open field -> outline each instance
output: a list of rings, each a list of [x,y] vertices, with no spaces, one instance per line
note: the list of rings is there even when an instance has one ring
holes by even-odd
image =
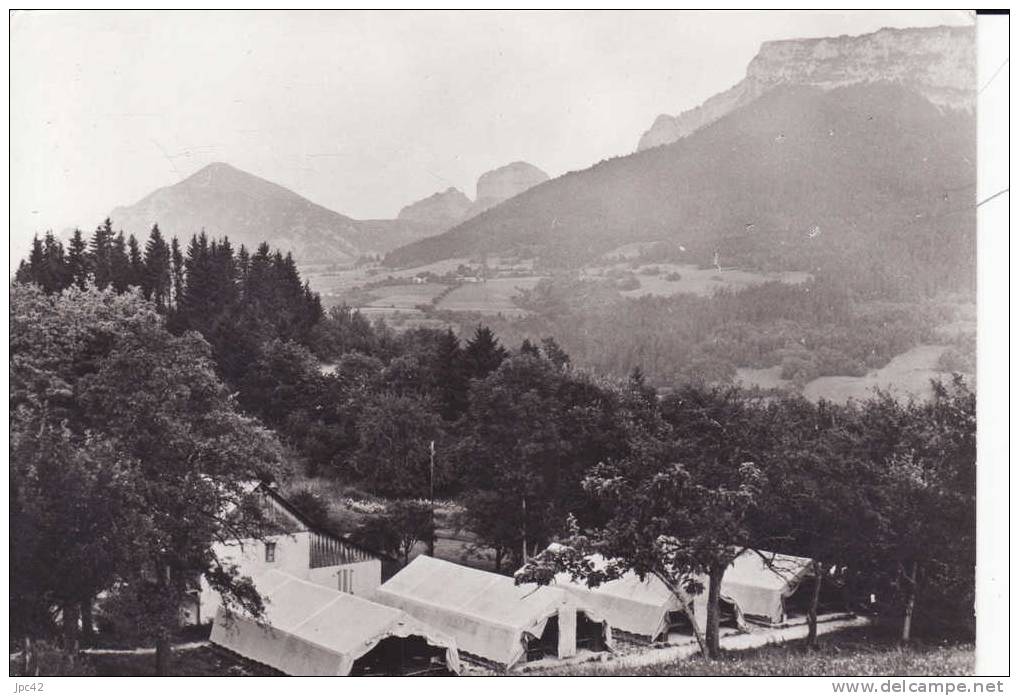
[[[206,643],[196,646],[190,646],[175,649],[171,658],[169,672],[171,676],[277,676],[277,672],[264,665],[243,659],[238,656]],[[97,676],[155,676],[154,654],[150,651],[135,652],[87,654],[86,660],[94,667]]]
[[[766,368],[737,368],[734,382],[749,388],[756,387],[764,389],[786,389],[795,390],[795,384],[790,380],[783,379],[781,375],[782,369],[781,364]]]
[[[424,283],[422,284],[411,284],[377,287],[367,291],[376,298],[363,306],[369,308],[378,308],[412,310],[418,305],[428,303],[437,295],[449,286],[436,283]]]
[[[972,675],[974,668],[974,646],[970,644],[930,645],[919,643],[904,647],[897,643],[893,634],[878,627],[868,626],[829,633],[820,637],[818,651],[806,652],[803,640],[768,645],[743,651],[725,650],[722,659],[716,662],[707,662],[696,657],[643,666],[615,665],[611,663],[594,663],[541,672],[547,674],[578,676],[883,676],[931,675],[956,676]]]
[[[484,314],[524,315],[526,311],[516,306],[512,298],[522,290],[530,290],[541,280],[542,276],[527,276],[529,277],[494,278],[482,283],[464,283],[444,297],[438,304],[439,309],[450,311],[478,312]]]
[[[843,402],[851,399],[864,400],[874,395],[874,390],[879,388],[905,398],[925,398],[931,395],[931,380],[939,379],[948,380],[951,374],[937,370],[938,361],[947,346],[926,344],[917,346],[894,357],[888,364],[861,377],[845,376],[828,376],[816,378],[803,386],[802,393],[806,398],[815,401],[823,399],[835,402]],[[798,391],[796,384],[781,377],[781,365],[767,368],[738,368],[734,381],[748,387],[759,387],[765,389],[783,389]]]
[[[925,398],[931,394],[930,380],[940,378],[948,378],[948,374],[936,370],[937,361],[947,347],[942,345],[920,345],[894,357],[887,365],[862,377],[839,376],[821,377],[806,384],[803,390],[803,395],[814,402],[823,399],[840,402],[850,399],[865,399],[872,396],[875,388],[880,388],[905,397]]]
[[[734,268],[701,268],[692,264],[654,263],[632,268],[626,264],[614,264],[602,266],[588,266],[582,273],[582,277],[597,278],[621,272],[632,272],[640,283],[640,288],[621,291],[626,297],[640,297],[645,295],[668,296],[683,293],[709,296],[722,288],[738,289],[770,281],[778,281],[794,284],[803,283],[810,279],[810,273],[795,271],[776,273],[753,272]]]
[[[455,270],[460,264],[467,263],[468,259],[461,258],[445,260],[424,266],[404,269],[392,269],[371,265],[355,267],[342,267],[315,265],[305,265],[300,267],[301,274],[309,283],[313,291],[319,292],[326,304],[332,304],[331,299],[369,283],[392,277],[411,279],[416,275],[429,272],[439,275]]]

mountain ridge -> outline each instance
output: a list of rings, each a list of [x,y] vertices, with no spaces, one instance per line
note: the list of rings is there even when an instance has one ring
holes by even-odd
[[[745,78],[732,87],[711,97],[701,104],[676,115],[660,114],[638,141],[637,151],[670,143],[688,135],[781,85],[798,85],[832,89],[865,82],[894,82],[910,87],[939,107],[972,110],[974,102],[975,66],[975,29],[971,26],[908,28],[885,28],[863,35],[780,40],[765,42],[748,65]]]
[[[203,230],[213,236],[228,236],[235,245],[243,244],[251,248],[265,240],[273,246],[292,253],[300,263],[350,262],[365,254],[380,254],[400,245],[433,233],[434,229],[408,221],[390,220],[356,220],[313,202],[283,186],[223,162],[213,162],[174,184],[157,189],[132,205],[117,207],[109,214],[116,227],[141,238],[147,236],[153,224],[158,224],[164,234],[186,238]]]
[[[541,184],[450,230],[389,252],[384,263],[393,266],[419,265],[449,258],[497,253],[531,255],[548,267],[576,267],[626,242],[672,240],[689,248],[689,262],[707,263],[717,249],[728,266],[746,259],[785,270],[814,270],[818,263],[838,264],[840,255],[881,266],[885,243],[906,254],[915,234],[924,234],[929,243],[942,245],[929,254],[953,274],[952,253],[969,259],[973,216],[968,214],[959,220],[959,242],[949,235],[944,222],[925,229],[921,223],[970,203],[974,194],[975,124],[972,113],[941,110],[917,92],[891,83],[851,85],[830,90],[783,85],[677,142],[612,159]]]

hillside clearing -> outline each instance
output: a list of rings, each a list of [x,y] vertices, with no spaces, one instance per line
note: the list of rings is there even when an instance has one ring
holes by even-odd
[[[712,663],[696,658],[683,658],[660,664],[637,666],[615,665],[608,663],[585,664],[545,673],[560,676],[845,676],[920,675],[959,676],[972,675],[974,668],[974,646],[968,643],[933,645],[919,643],[905,647],[900,645],[891,634],[876,625],[828,633],[820,638],[817,652],[806,652],[804,641],[798,640],[740,651],[725,650],[721,660]]]
[[[482,283],[464,283],[444,297],[438,304],[439,309],[448,311],[473,312],[484,314],[523,315],[528,313],[516,305],[513,299],[521,290],[530,290],[541,280],[542,276],[530,276],[528,277],[494,278]]]

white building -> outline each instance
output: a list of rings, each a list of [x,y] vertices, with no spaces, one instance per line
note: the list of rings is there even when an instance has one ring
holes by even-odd
[[[270,570],[277,570],[299,579],[358,596],[366,596],[381,585],[383,556],[315,527],[304,515],[273,489],[264,486],[259,488],[270,516],[285,532],[268,536],[263,540],[250,539],[229,543],[214,543],[213,550],[222,562],[236,564],[241,575],[251,577],[258,576]],[[200,623],[211,621],[221,603],[219,594],[202,579],[201,589],[196,602],[184,610],[186,623]]]

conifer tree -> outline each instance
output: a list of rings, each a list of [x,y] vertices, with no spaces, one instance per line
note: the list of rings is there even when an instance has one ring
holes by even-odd
[[[67,262],[72,281],[79,289],[84,289],[88,276],[89,271],[88,267],[87,246],[82,234],[81,230],[76,228],[68,245],[67,256]]]
[[[133,233],[128,239],[128,275],[127,286],[132,287],[141,287],[144,273],[144,264],[142,255],[139,244]]]
[[[116,292],[123,292],[129,287],[130,275],[130,258],[128,254],[125,240],[122,230],[112,239],[110,255],[111,283]]]
[[[27,261],[22,261],[14,278],[19,282],[28,284],[31,283],[41,284],[39,277],[43,264],[44,256],[44,251],[42,242],[36,234],[33,238],[31,250]]]
[[[43,261],[38,277],[38,281],[47,293],[58,292],[69,286],[71,282],[68,267],[66,263],[63,246],[60,241],[56,239],[52,231],[48,231],[45,236],[43,244]]]
[[[157,225],[154,225],[145,249],[144,266],[143,291],[146,298],[153,301],[159,311],[165,311],[169,306],[172,278],[170,262],[170,251]]]
[[[175,311],[180,309],[185,283],[185,277],[184,258],[177,238],[173,237],[171,241],[170,250],[170,256],[172,279],[172,301]]]
[[[479,325],[476,330],[474,336],[467,342],[464,353],[465,362],[471,378],[482,379],[497,369],[508,356],[508,352],[501,346],[491,330],[487,327]]]
[[[113,238],[112,222],[108,217],[102,224],[96,228],[89,245],[89,253],[95,284],[100,289],[104,289],[110,285],[112,277],[111,260],[111,250]]]

